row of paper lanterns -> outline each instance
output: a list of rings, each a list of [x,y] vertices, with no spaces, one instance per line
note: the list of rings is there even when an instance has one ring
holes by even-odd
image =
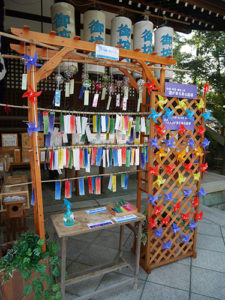
[[[148,20],[143,20],[134,24],[133,29],[133,47],[131,45],[132,22],[129,18],[122,16],[115,16],[111,22],[111,46],[116,46],[120,44],[124,48],[129,50],[133,48],[135,50],[138,49],[142,52],[150,54],[153,52],[153,33],[155,39],[154,52],[157,52],[157,55],[165,57],[172,56],[173,35],[174,33],[173,28],[166,26],[160,27],[153,32],[153,23]],[[73,38],[75,35],[75,8],[70,4],[62,2],[52,5],[52,14],[53,30],[55,30],[57,34],[64,37]],[[93,42],[100,41],[105,45],[106,17],[104,12],[95,9],[84,12],[83,17],[83,31],[84,29],[83,40]],[[87,72],[102,75],[105,73],[105,66],[87,65]],[[112,68],[112,74],[114,75],[121,74],[117,68]],[[170,79],[172,76],[172,71],[166,71],[166,79]],[[67,68],[69,63],[63,63],[61,66],[61,71]],[[72,63],[70,67],[74,68],[73,72],[76,72],[77,64]],[[156,69],[155,74],[158,79],[160,75],[160,71]],[[136,78],[139,74],[134,74]]]

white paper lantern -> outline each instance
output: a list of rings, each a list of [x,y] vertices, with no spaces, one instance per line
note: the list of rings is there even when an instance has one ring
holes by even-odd
[[[140,53],[141,52],[149,54],[153,53],[152,52],[153,36],[153,23],[148,20],[144,20],[137,22],[134,24],[133,35],[133,50],[140,49]],[[143,76],[141,74],[134,72],[133,75],[135,78]]]
[[[172,56],[173,54],[173,38],[174,32],[173,28],[165,26],[162,26],[155,31],[155,52],[157,52],[157,55],[164,57]],[[165,74],[165,79],[171,79],[173,76],[173,72],[171,71],[166,71]],[[156,78],[160,78],[160,70],[155,70],[155,74]]]
[[[63,37],[72,38],[76,35],[75,30],[75,10],[74,6],[68,3],[63,2],[59,2],[52,5],[51,8],[52,24],[52,28],[56,33],[56,35]],[[78,67],[77,63],[69,62],[64,62],[60,64],[60,72],[63,72],[69,69],[71,71],[75,74],[77,72],[78,68]]]
[[[102,11],[98,10],[89,10],[84,13],[83,19],[84,29],[83,27],[84,33],[84,39],[85,41],[94,42],[101,41],[103,45],[105,42],[105,15]],[[103,75],[105,72],[105,68],[104,66],[92,65],[87,65],[87,72],[90,73]],[[92,56],[94,56],[94,53],[91,53]]]
[[[121,16],[117,16],[112,19],[111,24],[111,46],[123,45],[122,46],[122,48],[130,50],[131,48],[131,36],[132,26],[132,22],[129,18]],[[112,74],[114,75],[119,74],[123,74],[116,68],[112,68]],[[124,60],[122,61],[131,61],[128,59]]]

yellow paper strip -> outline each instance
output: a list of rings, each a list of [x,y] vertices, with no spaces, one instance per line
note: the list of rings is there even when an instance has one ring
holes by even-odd
[[[113,192],[116,192],[116,176],[113,176],[113,188],[112,186]]]
[[[93,132],[97,133],[97,117],[95,114],[93,117]]]

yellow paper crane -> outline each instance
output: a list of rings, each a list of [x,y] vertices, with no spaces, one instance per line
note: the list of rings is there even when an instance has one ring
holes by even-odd
[[[199,181],[200,179],[200,172],[193,174],[194,178],[194,180]]]
[[[178,108],[182,109],[182,107],[185,111],[187,108],[187,107],[186,103],[185,103],[187,99],[182,99],[184,100],[179,101],[179,103],[176,107],[176,109],[180,109]]]
[[[194,152],[196,156],[196,157],[200,157],[204,155],[204,154],[200,146],[199,147],[198,145],[197,150],[194,151]]]
[[[161,159],[161,158],[166,156],[166,153],[162,147],[158,149],[160,150],[156,153],[159,155],[160,161]]]
[[[177,180],[178,181],[180,185],[186,180],[186,176],[185,178],[180,172]]]
[[[199,102],[196,104],[199,110],[200,109],[203,108],[201,109],[205,108],[205,104],[203,99],[201,98]]]
[[[175,152],[177,153],[177,157],[179,160],[183,160],[184,162],[185,158],[184,157],[186,154],[185,148],[184,150],[180,152]]]
[[[153,182],[153,184],[157,184],[159,187],[164,183],[165,183],[166,180],[164,179],[159,175],[157,176],[157,180]]]
[[[159,104],[157,105],[162,109],[164,109],[163,105],[165,105],[168,101],[169,100],[165,99],[160,95],[158,95],[159,101],[155,104]]]

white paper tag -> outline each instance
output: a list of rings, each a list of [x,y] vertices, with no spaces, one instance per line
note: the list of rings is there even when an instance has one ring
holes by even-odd
[[[118,166],[121,167],[122,165],[122,149],[118,149]]]
[[[86,172],[89,172],[90,174],[90,153],[88,153],[88,164],[86,168]]]
[[[84,93],[84,105],[87,106],[89,105],[89,90],[85,90]]]
[[[92,107],[97,107],[98,102],[99,94],[95,94],[93,100]]]
[[[106,87],[103,87],[101,96],[101,100],[105,100],[106,91]]]
[[[116,99],[116,107],[120,107],[120,94],[117,94]]]
[[[89,210],[86,210],[86,213],[89,214],[93,214],[107,211],[107,208],[105,207],[102,207],[93,209]]]
[[[66,82],[65,85],[65,97],[69,97],[70,95],[70,86],[69,82]]]
[[[140,110],[140,106],[142,102],[142,92],[139,92],[139,96],[137,106],[137,112],[141,111]]]
[[[146,129],[145,121],[145,117],[141,117],[141,132],[145,133]]]
[[[69,83],[70,90],[69,91],[70,95],[74,94],[74,79],[71,79]]]
[[[66,149],[63,149],[63,167],[67,166],[66,165]]]
[[[87,117],[82,117],[82,135],[84,135],[86,130],[86,127],[88,119]]]
[[[22,74],[22,90],[26,90],[27,88],[27,74]]]
[[[67,133],[63,133],[63,143],[68,143],[68,140]]]
[[[75,170],[80,170],[80,150],[79,148],[75,148],[74,150],[73,148],[73,163]]]
[[[135,151],[135,165],[138,166],[139,164],[139,149],[138,147]]]
[[[128,100],[129,90],[128,86],[125,86],[124,89],[124,98],[127,98]]]
[[[109,149],[106,149],[106,155],[107,163],[107,167],[109,167]]]
[[[106,116],[101,116],[101,120],[102,132],[106,132]]]
[[[111,102],[111,95],[109,95],[108,99],[107,108],[105,109],[109,110]]]
[[[119,130],[120,127],[121,117],[120,115],[116,115],[116,121],[115,126],[115,130]]]
[[[112,175],[110,175],[108,186],[108,189],[111,190],[112,188]]]
[[[54,160],[53,170],[58,170],[58,150],[54,150],[54,159],[53,162]]]
[[[54,103],[56,107],[59,107],[60,105],[61,95],[61,91],[57,89],[55,91]]]
[[[126,111],[127,107],[127,102],[128,98],[124,97],[123,96],[122,109],[124,111]]]
[[[88,142],[91,142],[92,140],[92,136],[91,132],[90,127],[88,124],[86,127],[86,134]]]
[[[105,169],[106,165],[106,151],[107,150],[103,149],[103,166]]]
[[[77,134],[81,134],[82,133],[81,129],[81,125],[80,118],[78,115],[76,118],[76,124]]]

